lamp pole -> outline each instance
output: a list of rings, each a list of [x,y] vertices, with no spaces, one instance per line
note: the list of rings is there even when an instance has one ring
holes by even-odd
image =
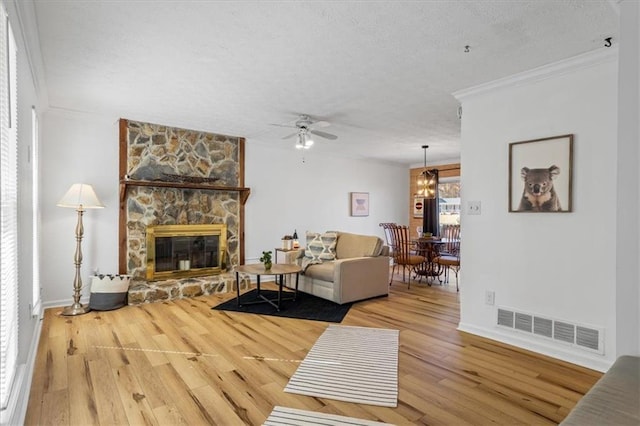
[[[81,270],[82,259],[83,259],[81,247],[81,242],[84,234],[83,221],[82,219],[84,210],[81,204],[77,210],[78,214],[78,218],[75,231],[76,237],[76,248],[74,256],[75,274],[73,285],[74,291],[73,300],[73,304],[67,307],[62,311],[62,315],[76,315],[83,314],[89,311],[91,309],[86,305],[81,305],[80,300],[82,287]]]
[[[104,208],[104,206],[95,193],[92,186],[88,184],[77,183],[72,185],[62,198],[56,205],[60,207],[73,208],[77,210],[77,223],[75,231],[76,237],[76,248],[74,256],[75,270],[75,276],[73,285],[74,289],[73,304],[63,309],[62,315],[76,315],[83,314],[90,311],[90,305],[83,306],[80,302],[82,286],[81,271],[82,257],[81,243],[84,232],[82,217],[85,209],[93,209]]]

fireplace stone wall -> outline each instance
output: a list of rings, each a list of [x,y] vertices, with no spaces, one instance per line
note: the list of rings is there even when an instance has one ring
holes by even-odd
[[[243,262],[243,239],[244,205],[249,190],[243,186],[244,138],[234,137],[122,119],[120,123],[120,187],[121,195],[120,222],[120,272],[132,275],[129,300],[131,304],[230,291],[235,287],[235,273],[230,273],[233,266]],[[227,270],[220,275],[160,281],[146,281],[146,227],[153,225],[196,224],[222,224],[227,225]],[[248,285],[248,278],[241,280],[242,287]]]

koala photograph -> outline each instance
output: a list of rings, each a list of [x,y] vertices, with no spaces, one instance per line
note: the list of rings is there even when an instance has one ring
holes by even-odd
[[[518,211],[562,211],[559,199],[554,189],[553,181],[560,173],[560,168],[554,165],[547,168],[541,168],[531,169],[525,166],[521,170],[521,176],[524,183],[524,187]]]
[[[519,142],[509,143],[509,212],[530,212],[534,213],[555,212],[572,212],[571,197],[573,146],[573,135],[564,135],[555,137]]]

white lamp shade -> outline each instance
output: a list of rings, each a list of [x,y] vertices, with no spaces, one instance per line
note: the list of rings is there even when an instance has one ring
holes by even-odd
[[[57,204],[56,206],[79,209],[85,209],[104,208],[104,206],[97,196],[92,186],[88,184],[73,184]]]

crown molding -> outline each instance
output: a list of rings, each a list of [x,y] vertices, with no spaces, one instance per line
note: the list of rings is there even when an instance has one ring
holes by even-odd
[[[585,69],[595,65],[616,60],[618,57],[618,48],[616,44],[610,48],[602,49],[582,54],[563,60],[506,77],[454,92],[452,94],[458,101],[462,101],[472,97],[478,96],[493,92],[502,89],[516,87],[574,72],[578,70]]]
[[[26,56],[34,87],[41,107],[46,108],[48,105],[48,98],[41,52],[39,38],[34,2],[32,1],[14,0],[6,3],[15,14],[15,21],[18,25],[22,43]]]

